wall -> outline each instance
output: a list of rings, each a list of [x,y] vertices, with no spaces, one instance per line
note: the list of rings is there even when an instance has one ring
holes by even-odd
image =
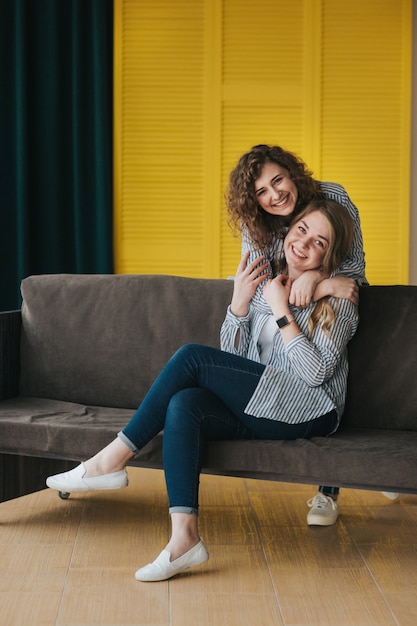
[[[278,143],[302,156],[319,179],[343,183],[360,211],[365,243],[368,278],[373,285],[408,281],[409,266],[411,33],[411,0],[352,0],[348,2],[316,0],[242,0],[115,0],[115,264],[117,273],[168,273],[200,277],[222,277],[234,273],[239,256],[239,242],[232,239],[223,210],[223,193],[229,171],[241,153],[255,143]]]
[[[411,182],[410,213],[410,255],[409,278],[409,283],[413,285],[417,285],[417,176],[414,175],[417,170],[417,0],[413,0],[413,77],[412,81],[413,85],[412,98],[412,133],[411,156]]]

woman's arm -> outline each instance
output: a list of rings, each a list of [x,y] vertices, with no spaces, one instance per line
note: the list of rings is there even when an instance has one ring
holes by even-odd
[[[279,239],[271,246],[261,252],[254,245],[247,231],[242,231],[242,256],[246,253],[248,253],[248,263],[259,260],[263,257],[263,261],[266,265],[264,273],[264,281],[261,282],[253,294],[252,301],[253,304],[259,311],[271,313],[269,307],[265,300],[262,287],[265,281],[271,279],[273,276],[273,264],[282,252],[283,246],[283,240]]]
[[[249,304],[258,288],[265,280],[265,273],[268,269],[269,264],[267,263],[262,255],[249,262],[250,252],[246,251],[243,255],[236,271],[234,282],[234,287],[231,305],[231,310],[234,315],[242,318],[248,314]]]
[[[227,310],[226,316],[223,322],[220,333],[220,346],[221,350],[235,354],[240,356],[247,357],[251,335],[250,326],[250,320],[249,315],[242,318],[235,316],[231,311],[229,306]]]
[[[355,333],[359,322],[357,308],[350,300],[338,300],[334,304],[336,316],[335,321],[328,335],[323,332],[321,325],[315,328],[311,339],[302,333],[286,346],[286,354],[296,374],[310,386],[320,386],[333,376],[339,364],[348,343]]]
[[[342,265],[337,272],[348,276],[356,280],[359,285],[363,284],[367,284],[365,273],[365,257],[359,212],[357,208],[352,202],[344,187],[335,183],[324,182],[320,184],[320,188],[325,197],[332,199],[340,203],[346,208],[352,219],[354,224],[354,237],[351,250],[346,260]]]
[[[314,293],[314,302],[324,297],[329,296],[350,300],[353,304],[358,305],[359,301],[359,288],[355,280],[341,273],[340,275],[322,280],[317,286]]]
[[[256,290],[264,280],[264,272],[266,271],[267,265],[261,256],[248,263],[249,255],[249,250],[243,255],[239,264],[235,275],[233,292],[231,304],[228,308],[220,333],[221,349],[243,356],[247,355],[250,338],[249,304]]]
[[[286,317],[289,323],[280,327],[281,338],[285,347],[285,352],[296,374],[310,386],[319,386],[333,375],[348,342],[356,330],[358,323],[357,307],[348,300],[338,300],[333,303],[335,314],[335,320],[328,334],[324,333],[320,324],[315,328],[311,339],[301,330],[297,322],[293,317],[289,308],[288,299],[292,285],[290,280],[281,275],[267,283],[264,287],[264,295],[276,319]],[[304,326],[307,330],[307,325],[313,306],[312,304],[309,310],[299,311],[300,319],[304,319]]]
[[[359,301],[359,289],[355,280],[344,274],[338,274],[337,276],[327,277],[318,270],[307,270],[293,283],[290,296],[290,303],[299,308],[304,308],[314,301],[316,302],[322,298],[327,296],[331,296],[350,300],[357,305]]]
[[[293,282],[289,299],[289,302],[298,308],[303,308],[309,305],[314,300],[318,300],[319,298],[316,294],[318,287],[324,279],[329,278],[318,270],[307,270],[298,278]]]

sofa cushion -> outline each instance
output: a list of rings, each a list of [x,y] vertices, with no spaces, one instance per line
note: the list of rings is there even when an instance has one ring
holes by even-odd
[[[126,424],[132,415],[132,410],[93,406],[56,400],[28,397],[17,397],[0,402],[0,427],[2,435],[0,445],[1,452],[50,458],[77,460],[85,460],[109,443]],[[141,458],[146,459],[149,452],[160,446],[156,439],[143,449]]]
[[[175,350],[185,343],[195,342],[219,347],[220,328],[232,296],[233,283],[226,280],[195,279],[158,275],[58,275],[31,276],[22,281],[22,318],[20,395],[63,400],[84,404],[122,408],[136,408],[160,370]]]
[[[417,433],[367,429],[342,429],[331,437],[316,437],[310,440],[280,441],[248,440],[211,442],[207,445],[204,471],[211,473],[311,484],[329,484],[347,487],[361,487],[395,491],[417,492],[415,480],[417,473]],[[0,402],[1,451],[22,454],[80,461],[84,460],[109,443],[129,419],[132,411],[125,409],[113,409],[44,399],[20,397]],[[148,467],[162,467],[162,432],[141,450],[132,464]]]
[[[20,395],[61,400],[96,406],[135,409],[158,373],[175,350],[185,343],[194,342],[218,346],[220,327],[232,295],[233,281],[152,275],[45,275],[29,277],[22,282],[23,305],[22,312]],[[360,323],[357,333],[349,345],[349,375],[347,403],[341,426],[417,431],[417,386],[415,382],[417,367],[417,352],[413,339],[417,322],[417,286],[375,286],[360,288]]]
[[[388,430],[343,428],[331,437],[315,437],[309,440],[299,439],[292,441],[261,441],[249,440],[212,442],[207,449],[206,468],[214,468],[214,472],[236,476],[320,485],[332,485],[341,487],[360,488],[388,491],[401,491],[417,493],[416,479],[417,465],[417,433]]]
[[[360,321],[358,330],[348,346],[349,362],[349,374],[347,400],[342,424],[351,427],[417,431],[417,349],[416,340],[417,318],[417,286],[374,286],[360,288]]]

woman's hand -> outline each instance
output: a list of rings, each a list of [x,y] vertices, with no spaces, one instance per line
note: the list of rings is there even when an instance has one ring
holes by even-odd
[[[266,300],[269,305],[276,320],[286,315],[290,323],[279,328],[282,341],[286,345],[294,339],[301,332],[294,317],[290,315],[289,298],[294,281],[285,275],[279,275],[266,283],[263,288],[263,293]]]
[[[359,303],[359,287],[354,279],[342,274],[341,274],[334,277],[323,280],[317,287],[314,296],[316,300],[326,296],[333,296],[339,298],[350,300],[353,304],[358,305]]]
[[[289,299],[293,283],[291,279],[288,276],[281,274],[265,283],[263,290],[263,294],[275,317],[278,318],[283,316],[289,314]]]
[[[299,308],[306,308],[312,301],[317,287],[320,282],[323,281],[323,274],[318,270],[307,270],[293,282],[290,295],[289,302]]]
[[[234,282],[234,288],[231,305],[231,312],[238,317],[245,317],[248,313],[248,306],[258,286],[268,278],[265,273],[269,263],[264,261],[264,256],[259,257],[247,265],[250,252],[248,250],[243,256],[238,266]]]

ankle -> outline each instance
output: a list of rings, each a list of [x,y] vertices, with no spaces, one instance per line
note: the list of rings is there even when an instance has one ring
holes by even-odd
[[[182,556],[190,550],[199,543],[201,537],[193,537],[189,536],[189,537],[175,540],[171,538],[167,545],[165,549],[170,553],[170,560],[171,562],[177,559]]]
[[[118,471],[123,470],[125,466],[120,464],[118,465],[111,464],[94,459],[90,459],[83,463],[85,470],[84,477],[96,477],[114,473]]]
[[[192,548],[199,543],[200,539],[198,528],[198,519],[194,514],[176,513],[171,513],[172,531],[171,537],[165,549],[171,554],[171,561],[175,560],[187,552]]]
[[[91,458],[84,462],[84,466],[86,470],[85,477],[94,477],[108,474],[123,470],[126,466],[129,460],[134,457],[134,453],[118,438],[113,440],[113,441]]]
[[[84,478],[90,478],[99,476],[103,474],[98,468],[96,463],[95,463],[93,459],[89,459],[83,463],[85,470]]]

